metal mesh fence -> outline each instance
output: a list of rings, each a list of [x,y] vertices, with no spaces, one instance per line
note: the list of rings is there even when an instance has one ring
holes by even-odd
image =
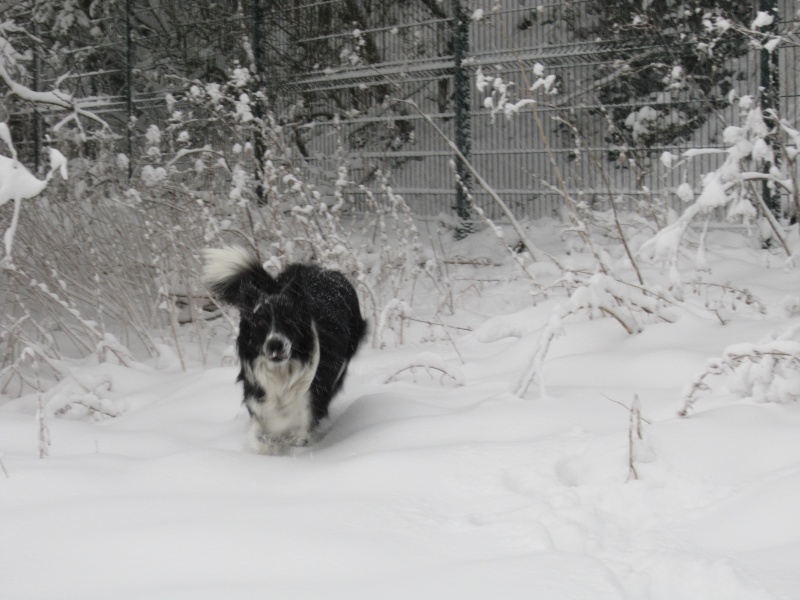
[[[534,78],[535,64],[556,77],[558,93],[538,105],[541,129],[529,113],[506,119],[483,108],[484,95],[473,86],[471,97],[471,162],[518,215],[538,217],[559,211],[565,191],[586,204],[606,203],[610,195],[634,203],[640,200],[675,201],[671,192],[684,181],[699,187],[700,175],[715,168],[725,156],[711,153],[699,156],[679,169],[669,169],[660,158],[664,152],[679,155],[689,148],[721,148],[723,127],[738,122],[738,110],[730,106],[721,107],[701,98],[654,98],[656,94],[623,103],[612,103],[599,97],[601,89],[628,61],[661,60],[667,40],[651,39],[646,44],[622,49],[601,39],[581,40],[577,30],[596,21],[591,2],[548,0],[532,6],[522,3],[492,11],[491,16],[470,22],[470,59],[465,66],[473,79],[479,66],[485,73],[515,82],[522,97]],[[311,162],[332,154],[334,139],[352,139],[362,130],[385,131],[362,145],[347,143],[357,181],[367,182],[376,169],[390,170],[394,187],[421,213],[448,212],[454,201],[453,153],[428,121],[405,105],[392,105],[366,115],[344,116],[335,125],[317,120],[310,135]],[[322,73],[305,73],[291,80],[308,105],[321,111],[335,92],[391,84],[394,97],[412,99],[453,140],[452,79],[452,48],[442,44],[426,50],[425,59],[408,60],[391,52],[398,47],[399,27],[389,25],[360,33],[374,36],[383,60]],[[610,129],[621,115],[645,116],[654,103],[671,105],[673,110],[693,114],[709,113],[690,134],[665,142],[622,146],[613,142]],[[735,73],[735,94],[759,94],[761,51],[755,48],[730,59],[727,66]],[[796,113],[797,89],[795,46],[781,47],[780,112],[790,118]],[[429,39],[434,29],[449,38],[450,18],[432,20],[425,13],[415,22],[412,15],[404,15],[403,27],[411,38]],[[473,190],[476,202],[496,216],[486,193],[477,187]],[[790,3],[783,3],[781,28],[793,28]],[[328,38],[338,47],[346,48],[352,34],[346,31]]]
[[[289,114],[300,163],[311,178],[329,182],[339,162],[348,164],[353,206],[363,206],[364,190],[380,185],[382,172],[419,215],[451,214],[455,201],[454,153],[447,141],[457,138],[454,86],[453,8],[457,1],[399,0],[393,2],[342,0],[152,0],[115,2],[93,21],[93,34],[62,49],[75,69],[59,84],[82,98],[96,98],[95,108],[119,129],[121,144],[168,117],[164,97],[168,91],[183,89],[193,80],[223,80],[237,63],[255,70],[276,114]],[[503,3],[480,18],[470,18],[467,58],[461,67],[474,82],[477,70],[517,83],[512,92],[524,99],[537,69],[554,76],[557,93],[538,100],[537,111],[541,126],[528,110],[509,119],[484,108],[486,92],[470,86],[468,130],[472,165],[520,216],[538,217],[559,211],[564,192],[592,206],[617,196],[633,204],[641,200],[671,202],[673,189],[683,181],[699,187],[700,175],[720,164],[721,154],[705,154],[670,170],[660,158],[664,152],[679,155],[688,148],[720,147],[723,128],[739,120],[737,109],[699,97],[634,94],[624,103],[606,90],[626,65],[665,60],[669,39],[655,37],[627,46],[586,33],[599,25],[596,0],[540,0],[536,2]],[[787,43],[777,49],[779,111],[784,118],[797,122],[800,90],[796,44]],[[733,93],[757,95],[765,87],[762,50],[751,48],[730,58],[725,67],[735,73]],[[701,115],[687,134],[649,142],[630,133],[647,122],[654,106],[664,114]],[[32,36],[14,42],[36,54],[21,82],[35,89],[49,89],[60,74],[48,68],[49,57]],[[12,115],[32,132],[23,148],[36,161],[42,129],[36,111],[26,106]],[[788,39],[798,24],[792,0],[780,0],[778,28]],[[473,184],[475,202],[496,216],[486,193]],[[614,137],[620,128],[628,127],[626,143]],[[126,149],[137,165],[135,139]],[[222,143],[209,128],[207,143]]]

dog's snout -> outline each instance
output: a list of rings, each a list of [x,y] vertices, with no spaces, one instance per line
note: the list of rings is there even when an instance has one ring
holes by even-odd
[[[266,343],[266,348],[268,356],[271,360],[285,360],[289,354],[289,345],[287,341],[277,337],[270,337]]]

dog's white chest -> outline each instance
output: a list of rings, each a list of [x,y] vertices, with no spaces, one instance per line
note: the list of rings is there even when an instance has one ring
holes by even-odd
[[[313,422],[310,388],[316,374],[320,358],[319,341],[314,327],[314,348],[310,362],[306,363],[293,359],[278,364],[272,363],[266,355],[259,356],[251,363],[245,363],[244,368],[246,377],[260,386],[264,393],[261,398],[245,398],[252,417],[252,436],[255,447],[260,452],[267,454],[280,454],[285,446],[304,446],[309,440]]]
[[[258,357],[252,368],[254,378],[266,393],[261,402],[251,404],[250,407],[259,421],[263,432],[268,434],[279,435],[308,430],[311,424],[310,387],[315,372],[291,360],[277,367],[270,365],[266,357]]]

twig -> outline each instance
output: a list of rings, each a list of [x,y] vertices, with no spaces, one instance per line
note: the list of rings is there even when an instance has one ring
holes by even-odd
[[[604,167],[600,163],[592,149],[588,145],[583,148],[590,158],[601,175],[608,194],[609,200],[616,229],[621,242],[640,284],[644,286],[644,280],[638,265],[628,243],[627,238],[620,222],[616,203],[617,201],[613,192],[611,183]],[[577,129],[572,123],[561,117],[556,117],[555,120],[564,124],[572,129],[575,136],[576,140],[580,140]]]
[[[446,376],[453,380],[455,384],[459,386],[463,385],[460,379],[446,370],[446,369],[431,365],[415,365],[409,365],[399,370],[387,378],[383,383],[391,383],[397,380],[397,378],[401,373],[415,369],[425,369],[426,371],[436,371],[442,374],[442,381]]]
[[[453,339],[448,330],[441,321],[441,320],[438,314],[436,316],[437,320],[437,324],[441,326],[444,332],[454,349],[462,365],[465,365],[466,363],[454,340]]]
[[[788,258],[792,259],[792,253],[784,237],[780,231],[780,225],[775,218],[765,201],[763,195],[754,192],[752,195],[758,199],[758,205],[765,218],[768,222],[774,234],[786,253]]]
[[[610,397],[605,394],[601,394],[604,398],[623,407],[630,413],[633,409],[622,402],[621,402]],[[649,425],[653,425],[650,421],[640,416],[641,420]]]
[[[635,466],[636,443],[643,440],[642,428],[641,423],[642,419],[638,395],[634,395],[634,400],[630,409],[630,414],[628,438],[629,442],[629,469],[628,482],[632,479],[638,480],[639,476]]]
[[[437,317],[437,321],[431,321],[414,317],[406,316],[405,319],[411,321],[432,326],[437,325],[444,328],[449,328],[467,332],[471,332],[474,330],[472,328],[460,326],[451,325],[443,323],[440,318],[439,320]]]
[[[511,210],[497,193],[469,162],[456,145],[436,124],[430,116],[424,113],[414,101],[408,100],[396,99],[393,101],[403,103],[411,106],[424,119],[429,123],[461,161],[478,183],[499,207],[523,242],[534,260],[536,260],[534,250],[551,258],[548,254],[541,251],[533,244]]]

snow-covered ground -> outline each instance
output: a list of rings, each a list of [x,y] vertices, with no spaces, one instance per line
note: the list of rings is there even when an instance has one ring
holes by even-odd
[[[506,267],[459,267],[464,281],[455,316],[442,313],[443,322],[472,331],[411,322],[403,345],[361,350],[317,442],[286,457],[257,456],[246,448],[247,417],[241,406],[235,366],[194,366],[182,372],[174,360],[130,369],[109,363],[79,368],[82,383],[93,382],[113,418],[94,420],[56,417],[57,408],[80,401],[80,387],[65,381],[48,398],[49,458],[38,459],[37,396],[0,400],[0,514],[0,597],[4,600],[241,599],[510,598],[546,600],[800,599],[800,402],[762,403],[732,395],[725,376],[711,377],[687,419],[675,416],[683,388],[730,344],[760,342],[771,333],[800,323],[798,271],[783,271],[780,256],[741,247],[744,238],[723,235],[709,241],[710,280],[749,288],[765,311],[720,295],[716,312],[703,309],[704,291],[673,310],[678,321],[654,323],[632,336],[611,318],[568,317],[545,362],[545,396],[534,383],[522,399],[512,394],[539,344],[541,333],[564,295],[531,304],[530,283]],[[631,407],[637,396],[641,406],[641,439],[631,435]],[[486,254],[486,237],[458,252]]]

